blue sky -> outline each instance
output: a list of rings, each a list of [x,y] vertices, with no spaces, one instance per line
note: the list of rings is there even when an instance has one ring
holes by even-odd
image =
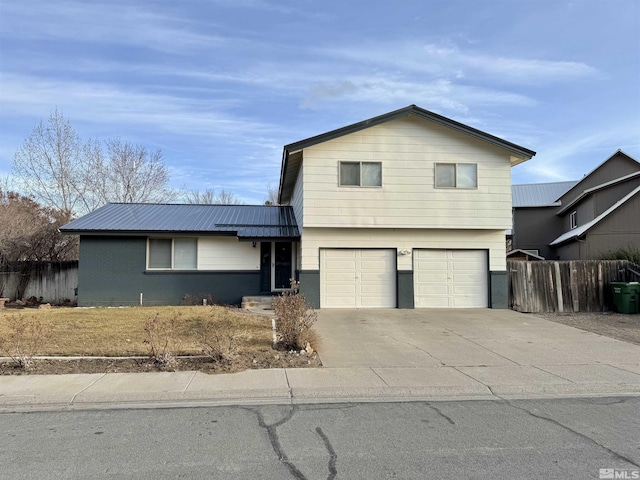
[[[0,5],[0,176],[9,174],[12,155],[36,124],[57,106],[84,138],[106,139],[114,136],[162,150],[172,173],[172,186],[194,189],[225,188],[250,203],[264,201],[267,183],[277,187],[283,145],[412,104],[415,104],[539,152],[534,159],[512,170],[514,184],[578,179],[620,148],[640,161],[640,3],[636,0],[469,0],[393,1],[235,0],[127,1],[1,0]]]

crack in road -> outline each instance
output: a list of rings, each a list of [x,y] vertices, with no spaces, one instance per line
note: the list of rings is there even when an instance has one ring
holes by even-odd
[[[288,413],[280,420],[270,425],[266,425],[263,414],[258,409],[244,408],[243,409],[251,412],[256,415],[260,427],[266,430],[270,443],[280,462],[284,464],[285,466],[293,476],[295,478],[299,480],[307,480],[307,478],[288,458],[281,445],[279,439],[276,428],[288,422],[293,417],[297,410],[295,404]]]
[[[518,406],[506,399],[502,397],[498,397],[507,405],[517,410],[524,412],[533,417],[548,422],[561,428],[569,432],[606,451],[615,458],[626,462],[640,469],[640,465],[633,460],[615,451],[600,443],[596,440],[550,417],[535,413],[523,407]]]
[[[439,415],[448,421],[451,425],[455,425],[455,423],[450,417],[445,414],[439,409],[433,405],[429,403],[426,403],[427,406],[434,411]]]
[[[260,427],[266,430],[270,443],[280,462],[284,464],[294,478],[298,480],[308,480],[307,478],[294,463],[290,461],[283,449],[276,429],[291,420],[297,411],[326,410],[335,410],[350,409],[357,405],[350,404],[348,405],[343,405],[323,406],[319,405],[311,406],[300,406],[293,405],[288,413],[278,421],[270,425],[266,424],[263,414],[258,408],[240,407],[240,409],[248,411],[256,415]],[[315,431],[320,437],[329,455],[327,480],[334,480],[337,475],[337,454],[332,445],[328,437],[320,427],[316,427]]]
[[[327,480],[333,480],[337,475],[337,469],[336,465],[337,461],[337,454],[333,448],[331,443],[326,435],[320,427],[316,427],[316,431],[322,439],[327,450],[330,456],[328,464],[329,476],[328,474]]]

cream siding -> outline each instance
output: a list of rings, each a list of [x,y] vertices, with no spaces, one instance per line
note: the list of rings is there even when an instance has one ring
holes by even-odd
[[[228,271],[237,270],[260,270],[260,248],[254,248],[252,242],[239,242],[237,238],[233,237],[202,237],[198,239],[198,270]]]
[[[301,165],[298,174],[290,203],[293,209],[297,224],[300,226],[303,225],[303,172],[304,166]]]
[[[403,271],[412,271],[412,249],[469,249],[473,250],[484,249],[489,250],[489,270],[502,271],[506,270],[505,235],[504,230],[449,230],[427,229],[389,229],[383,228],[374,230],[351,228],[304,228],[302,235],[303,241],[301,245],[302,255],[301,270],[319,270],[320,248],[391,248],[397,250],[397,269]],[[408,250],[409,254],[403,255],[399,253],[404,250]]]
[[[299,201],[300,193],[294,191],[294,202],[300,202],[300,217],[296,214],[300,227],[339,227],[417,228],[426,226],[437,229],[511,229],[511,186],[509,153],[481,141],[426,120],[410,117],[392,121],[315,145],[304,150],[304,174],[299,175],[295,189],[300,190],[300,179],[304,180],[304,203]],[[347,161],[382,161],[382,187],[338,187],[338,164],[340,160]],[[439,163],[476,163],[478,167],[478,189],[434,189],[434,164]]]

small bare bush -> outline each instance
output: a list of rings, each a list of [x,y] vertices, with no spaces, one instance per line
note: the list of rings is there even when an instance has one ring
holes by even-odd
[[[162,370],[171,370],[175,369],[177,362],[175,355],[179,348],[179,344],[178,335],[176,331],[179,318],[179,315],[175,315],[170,319],[166,320],[160,319],[158,312],[154,317],[148,318],[145,323],[144,329],[146,337],[143,343],[148,344],[150,349],[150,357]]]
[[[314,334],[312,328],[317,319],[317,314],[306,302],[304,295],[297,292],[297,287],[292,291],[284,292],[273,300],[273,306],[275,315],[277,338],[280,345],[286,349],[306,349],[308,340],[313,348],[316,348],[310,341],[314,335],[316,342],[318,337]]]
[[[51,331],[49,326],[34,316],[28,317],[21,317],[13,315],[7,318],[9,332],[7,335],[0,337],[0,350],[6,353],[17,367],[27,369],[33,365],[33,357],[37,354],[40,347],[49,339]]]
[[[193,306],[201,305],[208,306],[219,305],[224,306],[224,303],[214,297],[210,294],[201,293],[199,294],[188,294],[183,297],[182,305]]]
[[[241,350],[241,344],[248,336],[248,332],[231,330],[226,332],[212,330],[207,332],[203,335],[201,343],[203,354],[211,358],[213,362],[226,364],[237,358]]]

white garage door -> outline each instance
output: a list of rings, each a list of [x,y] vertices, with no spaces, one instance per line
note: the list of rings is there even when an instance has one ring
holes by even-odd
[[[396,271],[395,250],[367,249],[322,249],[320,253],[321,291],[321,308],[396,308]]]
[[[414,292],[416,308],[452,308],[475,307],[483,308],[488,306],[488,275],[487,252],[480,250],[414,250]]]

